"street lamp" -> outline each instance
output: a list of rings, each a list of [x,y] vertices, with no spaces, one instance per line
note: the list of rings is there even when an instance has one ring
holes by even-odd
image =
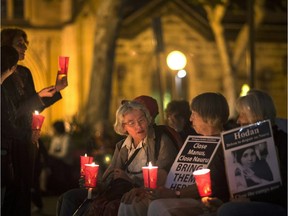
[[[168,67],[172,70],[180,70],[184,68],[186,66],[187,60],[185,56],[182,52],[176,50],[169,53],[166,60]]]
[[[184,78],[187,74],[186,70],[182,69],[177,72],[177,77],[180,78]]]
[[[186,75],[186,71],[184,69],[187,63],[187,61],[186,57],[182,52],[178,51],[173,51],[169,53],[166,60],[168,67],[172,70],[176,70],[178,71],[174,78],[175,80],[175,85],[176,97],[177,97],[181,98],[182,94],[182,77],[183,79]]]

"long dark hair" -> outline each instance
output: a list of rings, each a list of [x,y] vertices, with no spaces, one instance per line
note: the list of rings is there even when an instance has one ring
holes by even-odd
[[[27,35],[24,30],[17,28],[6,28],[1,31],[1,46],[5,45],[12,46],[14,38],[18,36],[23,38],[26,44],[30,44],[29,43],[27,36]]]

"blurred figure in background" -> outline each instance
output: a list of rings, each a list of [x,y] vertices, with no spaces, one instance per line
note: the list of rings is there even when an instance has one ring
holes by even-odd
[[[197,135],[196,131],[192,128],[190,120],[191,113],[190,109],[189,102],[185,100],[171,100],[173,101],[169,102],[165,111],[166,115],[166,124],[171,127],[179,133],[184,143],[188,135]]]
[[[32,213],[37,212],[41,212],[44,206],[43,199],[42,200],[41,186],[40,188],[41,181],[40,177],[43,169],[47,166],[48,158],[48,152],[41,138],[38,141],[39,148],[39,152],[36,156],[35,161],[35,171],[33,182],[31,189],[31,200],[33,205],[30,207],[32,207],[31,210]]]
[[[116,133],[114,133],[113,126],[113,125],[108,122],[102,121],[100,121],[96,123],[96,124],[93,131],[93,134],[88,142],[86,151],[88,155],[90,155],[94,157],[94,161],[95,163],[100,165],[100,174],[104,173],[104,172],[109,165],[111,161],[112,156],[114,152],[115,147],[115,143],[120,140]]]
[[[64,121],[60,120],[59,121],[55,121],[53,124],[53,135],[49,149],[48,154],[53,157],[57,158],[62,161],[67,165],[71,165],[73,161],[71,153],[72,148],[71,143],[71,139],[69,133],[66,132],[65,123]]]
[[[65,122],[61,120],[54,122],[52,126],[53,128],[53,134],[50,145],[48,151],[48,160],[47,167],[42,171],[41,178],[41,190],[44,192],[55,193],[57,194],[68,189],[72,178],[73,156],[72,152],[73,148],[72,146],[70,134],[66,130],[65,126]],[[71,179],[68,183],[67,179]]]

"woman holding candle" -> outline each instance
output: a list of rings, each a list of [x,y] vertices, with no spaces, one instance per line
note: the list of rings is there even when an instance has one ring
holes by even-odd
[[[60,99],[61,99],[61,94],[57,92],[54,86],[45,88],[38,92],[36,92],[31,72],[28,68],[17,64],[17,69],[12,75],[7,78],[3,84],[9,95],[9,97],[16,110],[17,127],[30,138],[26,139],[16,140],[11,140],[17,147],[17,151],[15,151],[14,164],[14,169],[17,181],[14,187],[12,187],[14,191],[10,196],[6,196],[7,205],[11,205],[7,215],[30,215],[31,208],[30,205],[30,190],[33,180],[34,168],[36,155],[38,151],[34,141],[34,143],[30,142],[33,137],[37,137],[38,130],[32,131],[31,125],[32,123],[32,114],[35,110],[42,111]],[[17,50],[19,56],[19,60],[24,60],[28,42],[27,35],[23,30],[15,28],[7,28],[1,30],[1,46],[7,45],[12,46]],[[62,85],[62,89],[66,87]]]
[[[275,145],[278,150],[279,161],[281,177],[282,177],[282,186],[277,189],[264,194],[252,196],[249,200],[238,200],[235,202],[224,203],[217,212],[219,216],[240,216],[244,215],[251,216],[258,215],[269,216],[273,215],[282,216],[287,216],[287,133],[279,129],[275,123],[276,115],[276,109],[271,96],[264,92],[259,90],[254,89],[249,91],[246,96],[239,97],[236,103],[236,109],[239,115],[237,122],[241,125],[246,125],[269,119],[271,122]],[[268,174],[264,175],[267,179]]]
[[[121,204],[118,212],[118,216],[127,215],[152,215],[197,215],[204,212],[202,211],[203,204],[198,199],[200,198],[197,187],[195,184],[179,190],[173,190],[162,187],[157,188],[153,192],[148,194],[142,191],[136,189],[124,195],[121,201]],[[224,124],[227,122],[229,114],[229,108],[225,97],[220,94],[207,92],[209,93],[204,93],[197,96],[192,100],[191,107],[192,114],[190,118],[193,127],[197,133],[206,136],[220,136],[221,131],[223,131]],[[212,195],[220,198],[221,200],[226,201],[229,199],[229,195],[228,186],[226,180],[226,176],[222,146],[220,145],[209,166],[210,170],[212,186]]]
[[[116,113],[116,120],[114,126],[116,132],[121,135],[125,135],[128,137],[117,143],[116,146],[111,163],[103,175],[102,180],[102,185],[109,183],[112,179],[116,180],[123,179],[131,185],[130,189],[133,187],[143,187],[143,182],[142,167],[146,166],[149,162],[158,167],[158,184],[164,184],[164,179],[176,156],[178,151],[167,135],[162,134],[158,159],[155,156],[155,132],[151,122],[151,117],[149,111],[140,102],[132,101],[121,104]],[[72,215],[81,203],[80,200],[79,189],[69,191],[64,194],[60,211],[60,215]],[[93,215],[100,211],[95,204],[99,201],[99,197],[94,199],[88,210],[88,215]],[[117,211],[121,196],[117,198],[113,198],[108,199],[108,205],[111,203],[115,204],[116,211]],[[82,202],[87,196],[87,191],[86,189],[82,195]],[[114,190],[112,192],[108,195],[113,195]],[[96,191],[101,186],[97,186]],[[118,190],[122,188],[117,188]]]

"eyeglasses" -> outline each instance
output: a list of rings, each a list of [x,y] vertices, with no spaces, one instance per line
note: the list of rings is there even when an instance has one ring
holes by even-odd
[[[147,122],[146,116],[145,118],[143,115],[143,117],[136,121],[129,121],[125,123],[123,123],[123,125],[127,125],[129,127],[135,127],[137,124],[138,122],[138,125],[142,125],[141,126]]]

